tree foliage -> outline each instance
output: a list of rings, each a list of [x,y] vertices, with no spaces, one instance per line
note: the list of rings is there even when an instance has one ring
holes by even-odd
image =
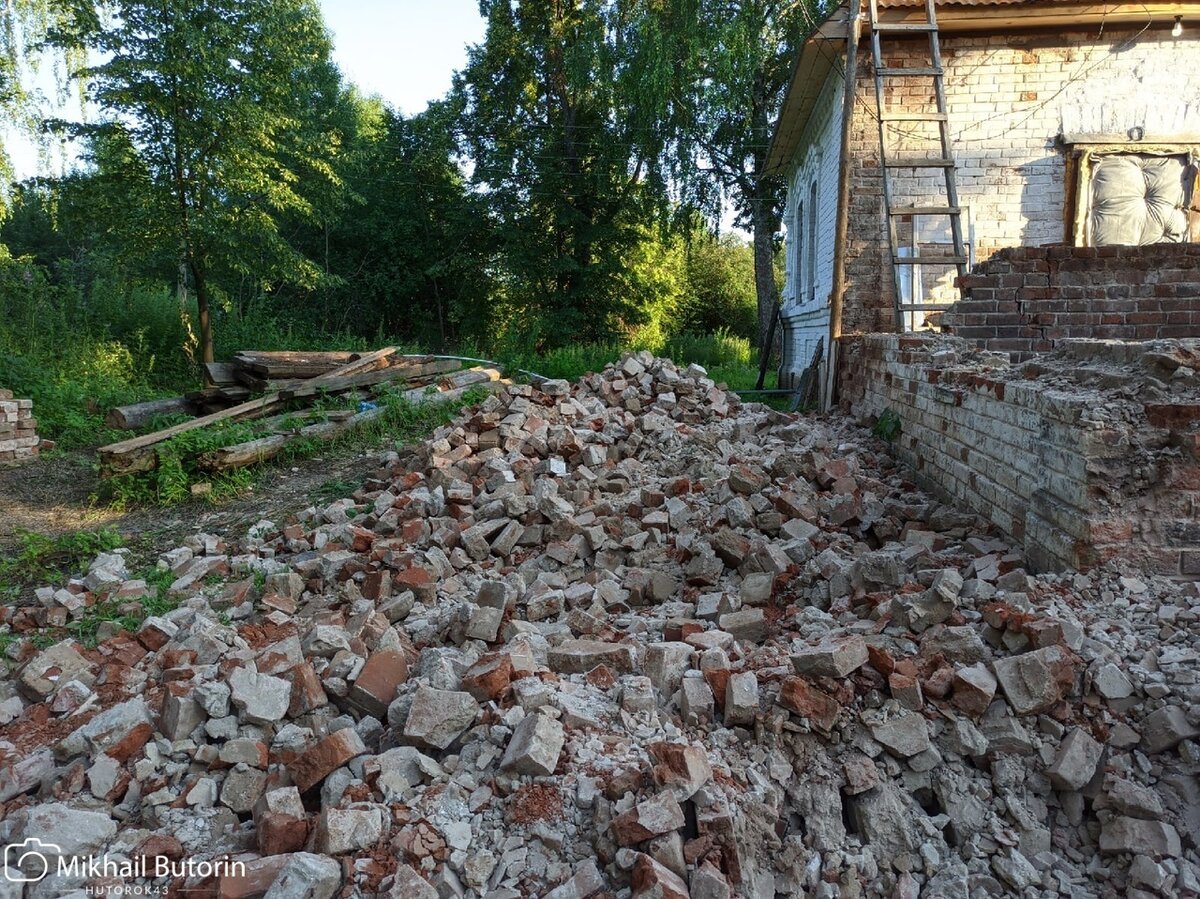
[[[487,199],[497,223],[499,249],[503,260],[505,308],[523,331],[541,343],[563,343],[573,338],[604,339],[646,323],[647,312],[628,282],[626,264],[666,209],[664,185],[652,177],[651,163],[661,148],[644,110],[654,111],[656,103],[639,104],[653,73],[644,68],[649,58],[632,32],[625,4],[600,0],[480,0],[488,28],[483,43],[470,49],[468,64],[455,80],[455,97],[462,106],[461,130],[464,151],[473,164],[473,181]]]
[[[791,73],[794,53],[802,38],[812,27],[827,0],[666,0],[662,9],[650,15],[670,22],[670,29],[660,29],[674,39],[663,43],[662,50],[675,62],[673,95],[678,98],[664,124],[664,153],[659,159],[679,188],[682,202],[718,218],[727,202],[733,203],[739,224],[753,234],[759,340],[763,339],[778,300],[774,268],[775,242],[780,229],[784,187],[780,178],[763,175],[771,135]]]
[[[457,150],[451,127],[457,112],[447,103],[433,103],[425,113],[406,119],[377,99],[350,98],[356,120],[338,168],[345,189],[341,204],[316,216],[297,216],[295,244],[329,276],[317,290],[294,301],[311,307],[315,315],[335,313],[334,326],[367,333],[378,330],[439,349],[484,341],[492,328],[493,256],[490,211],[483,197],[469,189],[456,159]]]
[[[122,232],[121,244],[133,259],[175,259],[194,287],[199,311],[200,337],[205,362],[213,359],[211,317],[214,301],[238,279],[249,279],[266,291],[279,282],[315,284],[321,270],[291,246],[278,227],[281,215],[313,212],[313,197],[338,182],[334,162],[343,143],[337,119],[341,80],[330,59],[331,45],[317,7],[309,0],[112,0],[99,8],[80,3],[62,40],[71,46],[86,47],[100,62],[76,73],[88,84],[89,99],[104,112],[100,123],[76,129],[90,139],[98,174],[129,212],[113,221]]]
[[[19,0],[3,20],[25,36],[0,42],[0,87],[16,84],[32,39],[69,54],[98,119],[59,128],[84,141],[83,165],[67,177],[22,185],[0,239],[39,271],[37,313],[62,308],[57,334],[81,322],[122,340],[141,341],[138,362],[185,366],[179,346],[200,345],[203,360],[214,359],[218,332],[263,341],[301,334],[316,344],[331,331],[365,343],[400,339],[431,349],[468,349],[514,357],[579,341],[612,341],[660,348],[689,330],[754,335],[755,256],[743,241],[712,236],[697,209],[716,219],[727,193],[750,222],[756,187],[751,175],[761,114],[738,106],[760,88],[765,111],[778,99],[758,82],[764,60],[780,61],[786,35],[763,47],[749,13],[769,0],[737,0],[720,8],[706,0],[479,0],[488,28],[446,97],[409,118],[344,83],[330,59],[330,42],[314,0]],[[0,116],[35,109],[14,93]]]

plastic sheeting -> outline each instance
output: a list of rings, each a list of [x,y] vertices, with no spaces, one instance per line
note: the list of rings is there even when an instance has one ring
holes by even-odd
[[[1090,241],[1091,246],[1118,245],[1144,245],[1187,240],[1188,220],[1184,210],[1188,169],[1185,156],[1123,154],[1100,157],[1094,160],[1091,180]]]

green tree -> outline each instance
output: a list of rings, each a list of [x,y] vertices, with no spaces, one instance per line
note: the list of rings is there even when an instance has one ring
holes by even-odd
[[[752,340],[757,337],[756,287],[753,248],[741,237],[732,233],[718,236],[702,228],[696,230],[688,244],[686,264],[687,285],[677,313],[676,331],[702,334],[724,331]]]
[[[167,258],[179,266],[181,288],[188,281],[195,292],[203,361],[213,361],[213,309],[235,284],[246,281],[265,291],[281,283],[315,285],[322,270],[292,247],[279,226],[282,216],[313,213],[314,203],[327,200],[338,179],[334,164],[343,142],[338,126],[340,77],[330,59],[331,43],[313,0],[107,0],[98,7],[78,2],[69,25],[56,36],[61,45],[87,49],[99,63],[76,71],[103,114],[99,123],[75,129],[91,139],[92,160],[109,192],[107,204],[122,211],[112,222],[126,256],[159,265]]]
[[[775,121],[791,74],[794,52],[826,0],[668,0],[663,5],[647,7],[648,29],[674,38],[660,43],[660,50],[673,65],[675,81],[668,94],[679,99],[669,107],[660,160],[678,186],[682,200],[718,218],[725,202],[732,202],[740,225],[752,231],[759,343],[763,341],[779,298],[774,266],[777,234],[780,230],[784,187],[780,179],[761,175]]]
[[[46,134],[42,125],[45,98],[35,83],[48,65],[56,75],[63,72],[64,64],[79,65],[83,55],[78,48],[68,49],[64,56],[47,37],[62,25],[67,14],[65,4],[59,0],[0,0],[0,138],[6,134],[40,144],[42,151],[46,149]],[[7,212],[13,174],[11,158],[0,139],[0,221]],[[66,94],[65,80],[59,77],[57,87],[60,94]],[[56,80],[43,78],[47,83]]]
[[[297,219],[296,246],[321,265],[330,277],[310,298],[321,310],[338,313],[337,326],[368,335],[381,331],[445,350],[462,341],[478,343],[489,337],[494,238],[486,198],[471,190],[458,163],[453,127],[457,112],[446,102],[432,103],[423,114],[405,118],[378,99],[349,96],[354,122],[338,171],[345,190],[338,205],[318,220],[308,216]]]
[[[470,49],[467,67],[456,76],[454,95],[463,112],[460,124],[464,150],[473,165],[473,181],[491,206],[504,272],[502,288],[511,327],[536,343],[557,344],[576,339],[605,339],[646,321],[648,311],[629,293],[621,264],[646,237],[645,228],[663,212],[665,196],[648,165],[658,154],[658,131],[646,124],[659,108],[658,102],[637,103],[640,86],[650,81],[635,20],[628,12],[633,3],[599,0],[479,0],[488,27],[483,43]]]

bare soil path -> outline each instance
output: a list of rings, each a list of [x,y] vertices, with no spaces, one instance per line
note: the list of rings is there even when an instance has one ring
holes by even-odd
[[[91,499],[100,485],[93,453],[86,451],[59,454],[16,468],[0,469],[0,558],[18,550],[20,531],[33,531],[50,536],[109,526],[116,528],[134,553],[137,564],[149,564],[159,553],[179,545],[187,535],[198,532],[235,536],[263,518],[278,522],[316,502],[328,502],[352,492],[376,469],[383,449],[336,448],[285,467],[268,467],[250,492],[220,503],[198,500],[169,508],[145,507],[120,512],[96,503]]]

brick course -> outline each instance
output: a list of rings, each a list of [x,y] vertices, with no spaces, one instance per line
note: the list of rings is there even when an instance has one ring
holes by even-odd
[[[1096,364],[1133,366],[1145,354],[1164,351],[1162,343],[1131,345],[1069,340],[1051,357],[1039,357],[1039,365],[1057,364],[1057,377],[1032,377],[1034,372],[1013,366],[1004,354],[975,351],[964,340],[928,335],[875,334],[844,338],[841,348],[840,400],[844,410],[868,419],[893,409],[903,424],[893,449],[923,486],[990,519],[1010,537],[1024,542],[1027,554],[1039,569],[1087,569],[1117,557],[1174,577],[1200,574],[1200,400],[1153,403],[1129,397],[1128,391],[1073,385],[1073,372]],[[1200,341],[1184,341],[1196,358],[1200,360]]]
[[[0,388],[0,466],[20,464],[37,457],[39,451],[40,441],[36,433],[36,420],[33,416],[32,401],[14,399],[11,391]]]
[[[952,306],[942,315],[942,330],[966,339],[983,348],[1013,353],[1019,361],[1034,353],[1050,351],[1069,338],[1141,340],[1200,336],[1200,244],[1162,244],[1143,247],[1080,248],[1063,246],[1010,248],[1001,251],[961,280],[968,297]]]

